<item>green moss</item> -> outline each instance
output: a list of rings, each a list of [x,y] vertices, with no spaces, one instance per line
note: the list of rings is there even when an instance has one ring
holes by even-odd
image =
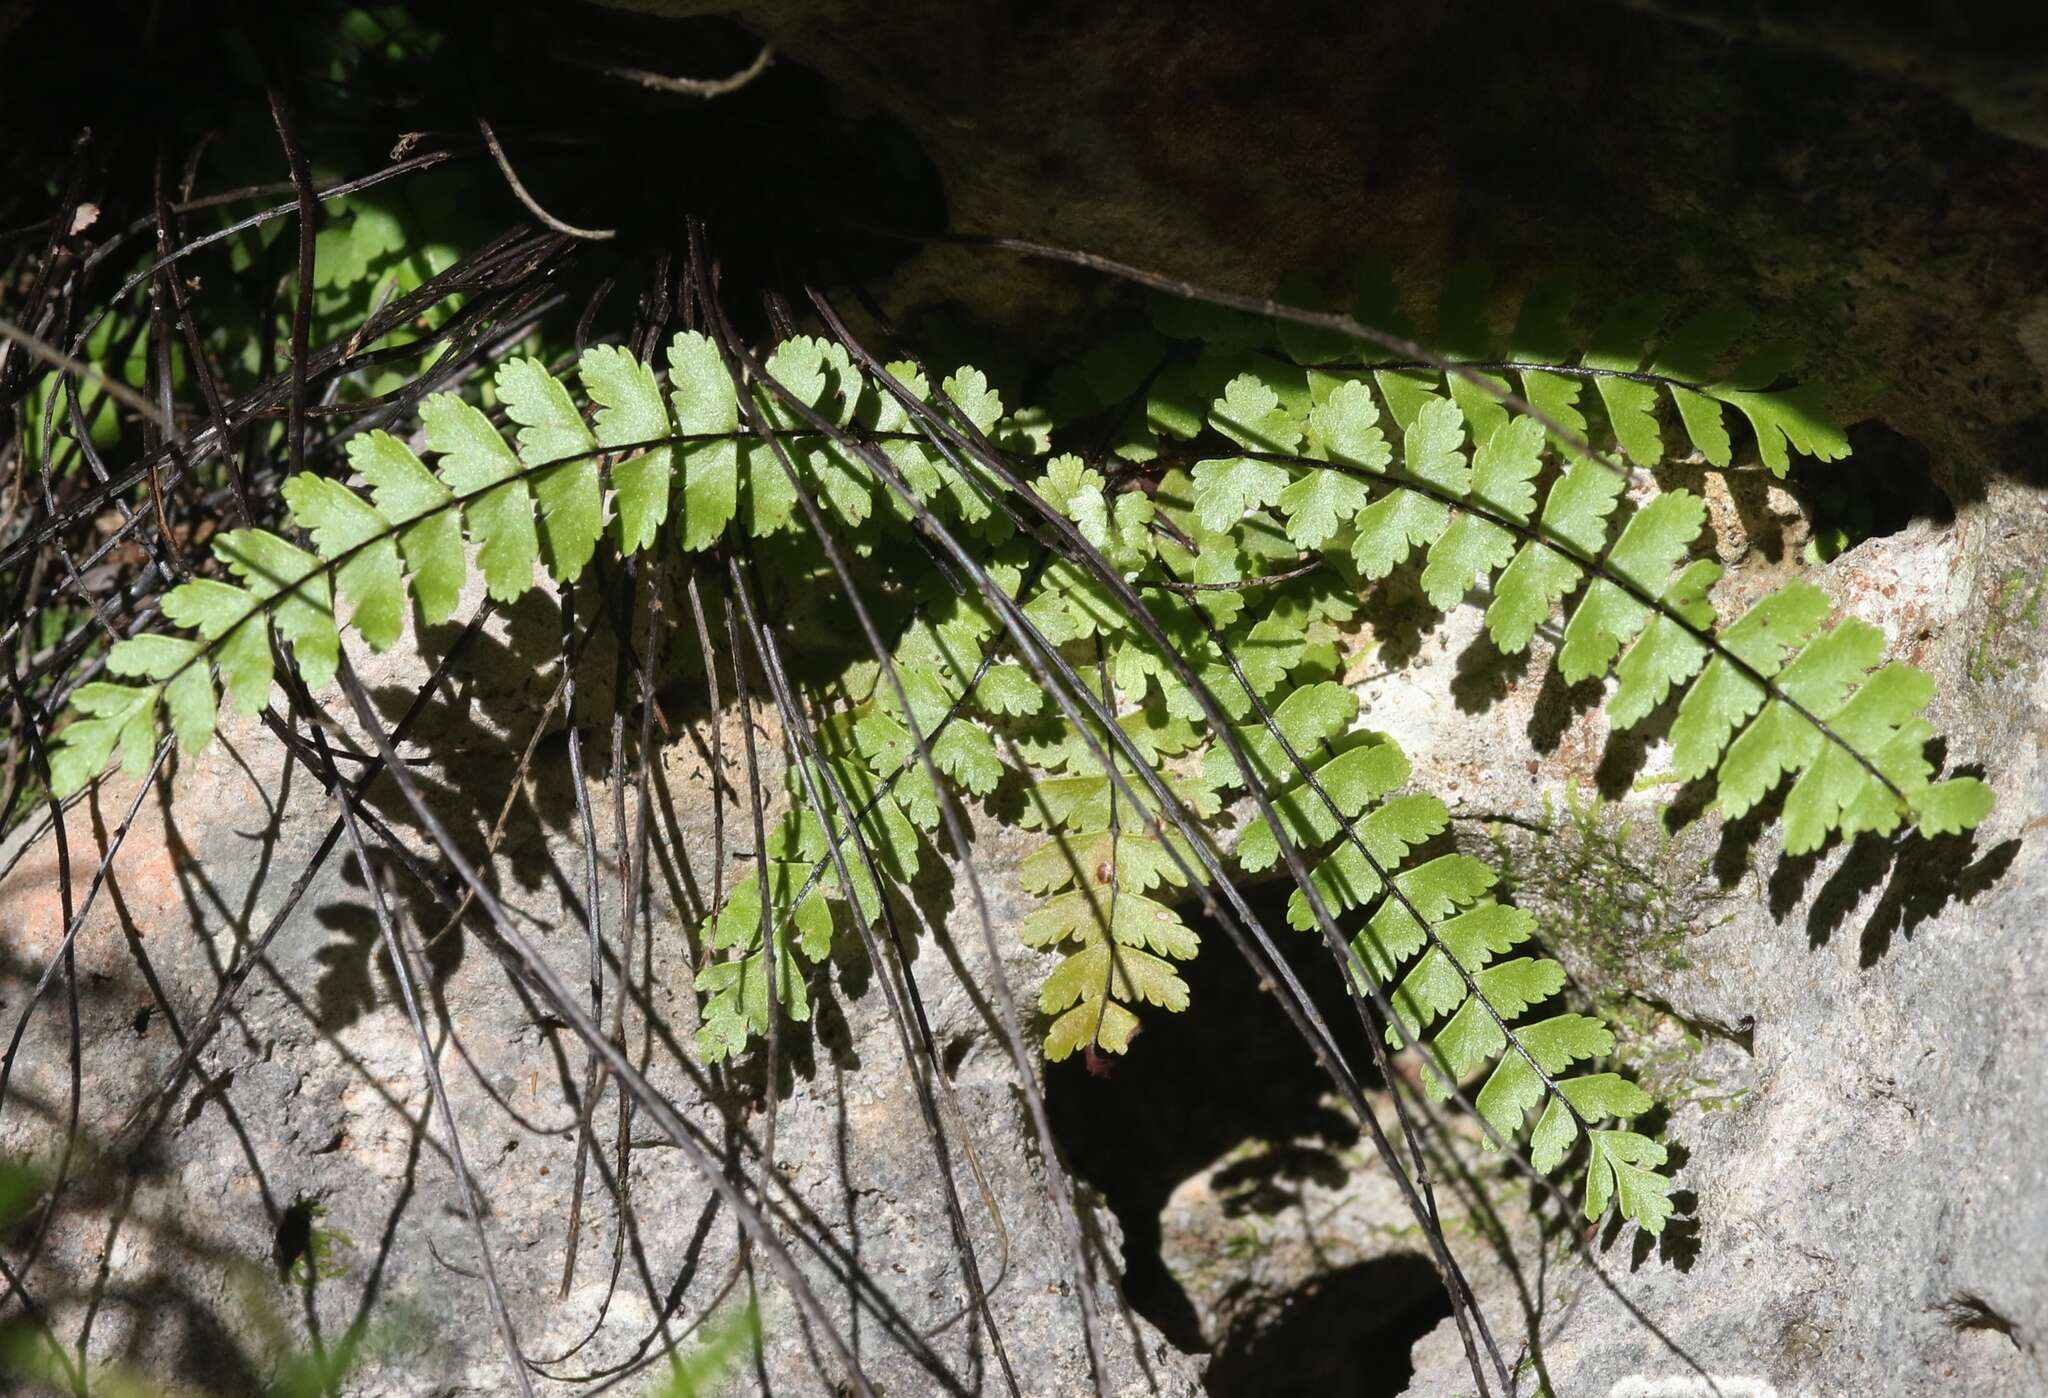
[[[1688,967],[1682,945],[1698,911],[1691,890],[1703,868],[1689,878],[1673,879],[1674,840],[1654,821],[1646,832],[1637,821],[1615,815],[1612,803],[1568,786],[1561,804],[1546,793],[1541,816],[1517,826],[1523,837],[1510,836],[1507,824],[1497,821],[1488,831],[1497,869],[1518,899],[1540,911],[1546,942],[1581,953],[1606,982],[1641,977],[1644,972],[1670,972]]]
[[[1662,821],[1631,818],[1597,795],[1568,786],[1560,802],[1546,795],[1541,816],[1521,823],[1494,822],[1488,833],[1493,859],[1515,901],[1537,913],[1541,937],[1572,972],[1580,995],[1617,1029],[1617,1059],[1657,1098],[1671,1107],[1688,1101],[1711,1111],[1733,1105],[1743,1093],[1697,1071],[1695,1063],[1709,1031],[1672,1011],[1656,989],[1692,964],[1685,950],[1689,938],[1723,920],[1713,907],[1722,900],[1704,862],[1682,852]]]
[[[2048,588],[2048,569],[2032,581],[2031,588],[2025,569],[2013,568],[2001,575],[1993,590],[1983,630],[1969,660],[1967,672],[1971,681],[1988,684],[2019,669],[2019,660],[2000,653],[2001,642],[2014,631],[2031,629],[2039,623],[2043,591]]]

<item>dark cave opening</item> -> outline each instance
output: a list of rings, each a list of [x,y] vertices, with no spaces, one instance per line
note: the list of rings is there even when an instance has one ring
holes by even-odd
[[[1786,487],[1799,501],[1810,521],[1812,561],[1823,562],[1867,539],[1890,536],[1923,519],[1941,527],[1956,520],[1955,504],[1935,478],[1932,455],[1925,444],[1875,419],[1865,419],[1846,428],[1854,471],[1846,474],[1839,463],[1823,463],[1803,456],[1796,458],[1785,480]]]
[[[1239,1318],[1224,1335],[1206,1335],[1195,1306],[1162,1257],[1162,1211],[1175,1188],[1245,1141],[1267,1147],[1230,1170],[1259,1208],[1283,1208],[1295,1180],[1344,1173],[1341,1155],[1360,1143],[1358,1125],[1330,1104],[1331,1088],[1309,1049],[1222,928],[1190,908],[1183,916],[1203,940],[1202,953],[1181,968],[1191,990],[1188,1014],[1150,1013],[1129,1054],[1095,1077],[1079,1055],[1048,1067],[1045,1097],[1056,1139],[1071,1169],[1104,1197],[1122,1228],[1124,1298],[1178,1349],[1215,1354],[1209,1384],[1217,1394],[1399,1393],[1410,1375],[1409,1347],[1451,1311],[1433,1271],[1422,1258],[1400,1253],[1312,1278],[1276,1304]],[[1318,938],[1286,927],[1284,886],[1255,892],[1249,900],[1352,1063],[1370,1062],[1362,1030]]]
[[[1395,1398],[1413,1375],[1407,1350],[1450,1312],[1431,1263],[1419,1253],[1399,1253],[1350,1266],[1313,1279],[1261,1314],[1245,1318],[1222,1339],[1204,1381],[1211,1398],[1308,1398],[1341,1393],[1349,1398]]]

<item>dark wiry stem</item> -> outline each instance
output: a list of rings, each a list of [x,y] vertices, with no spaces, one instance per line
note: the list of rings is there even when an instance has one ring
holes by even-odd
[[[765,1256],[810,1323],[820,1331],[857,1393],[876,1398],[863,1370],[766,1219],[720,1169],[684,1120],[575,1000],[567,985],[526,937],[447,832],[396,755],[345,650],[340,654],[338,674],[346,696],[416,818],[463,881],[474,890],[501,940],[554,1012],[603,1057],[608,1068],[737,1218],[757,1249]]]
[[[959,858],[984,931],[1000,997],[1009,1001],[986,901],[963,822],[942,781],[918,725],[899,672],[887,650],[817,504],[779,439],[770,437],[770,445],[791,486],[813,534],[818,541],[901,708],[935,791],[940,792],[940,810]],[[744,353],[716,300],[715,287],[693,239],[693,271],[739,404],[758,432],[765,428],[748,381],[763,381],[779,393],[779,385]],[[1101,1371],[1090,1280],[1084,1272],[1079,1278],[1091,1372],[1099,1389]],[[1014,1394],[1018,1384],[1000,1334],[990,1319],[990,1338],[1006,1381]],[[1019,1042],[1014,1005],[1010,1005],[1007,1025],[1013,1042]],[[1032,1092],[1028,1064],[1020,1064],[1026,1093]],[[763,908],[767,912],[766,881],[763,877]],[[771,1014],[775,1003],[774,984],[770,982]]]
[[[971,427],[957,428],[887,375],[865,349],[852,339],[822,296],[812,291],[812,299],[834,334],[869,374],[880,374],[885,389],[895,395],[913,419],[927,424],[936,442],[948,442],[971,455],[973,461],[1013,494],[1037,507],[1045,522],[1077,557],[1087,560],[1124,609],[1169,660],[1202,708],[1212,730],[1243,774],[1274,833],[1276,844],[1308,901],[1328,944],[1341,962],[1343,942],[1301,856],[1281,825],[1240,741],[1206,685],[1179,654],[1137,594],[1068,521],[1015,477],[994,448]],[[1431,1228],[1429,1209],[1393,1155],[1392,1147],[1361,1096],[1358,1100],[1361,1118],[1369,1125],[1376,1146],[1405,1193],[1418,1220],[1431,1237],[1433,1253],[1464,1331],[1464,1286],[1440,1228]],[[869,464],[899,489],[892,466],[874,449],[851,443]],[[1139,757],[1134,759],[1164,805],[1178,814],[1179,803]],[[1477,1385],[1484,1395],[1489,1387],[1467,1332],[1467,1355]],[[1504,1393],[1510,1389],[1505,1366],[1488,1337],[1488,1350]],[[784,396],[799,416],[820,426],[824,423],[796,399]],[[1008,603],[997,588],[989,587],[990,599],[1001,611]],[[1109,736],[1129,742],[1109,718],[1103,718]],[[1099,758],[1114,783],[1120,775],[1105,755]],[[1229,893],[1235,888],[1219,868],[1213,871]],[[950,545],[966,566],[965,553],[956,543]],[[1164,842],[1177,863],[1182,861],[1169,842]],[[1190,825],[1189,838],[1205,849]],[[933,519],[928,526],[949,538]],[[921,519],[929,513],[917,504]],[[1084,730],[1092,748],[1099,747]],[[1088,702],[1084,691],[1075,697]]]

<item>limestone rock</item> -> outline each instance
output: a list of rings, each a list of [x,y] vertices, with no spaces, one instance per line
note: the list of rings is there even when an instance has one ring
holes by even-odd
[[[334,819],[335,807],[255,724],[240,724],[143,805],[75,945],[84,1092],[67,1196],[27,1284],[65,1334],[93,1311],[88,1354],[215,1392],[244,1392],[308,1335],[334,1345],[367,1315],[368,1356],[344,1391],[380,1395],[511,1392],[512,1380],[477,1275],[476,1247],[361,875],[345,844],[321,866],[146,1148],[129,1160],[98,1155],[281,902]],[[433,941],[430,1022],[500,1278],[526,1355],[546,1362],[540,1392],[584,1391],[593,1373],[637,1359],[660,1331],[690,1349],[694,1327],[747,1297],[734,1217],[642,1114],[631,1125],[632,1228],[622,1254],[614,1198],[591,1165],[574,1286],[558,1298],[578,1149],[570,1088],[580,1090],[585,1055],[571,1032],[496,958],[472,922]],[[782,1234],[881,1394],[946,1392],[939,1371],[999,1381],[987,1332],[959,1313],[966,1298],[932,1154],[876,978],[856,954],[833,977],[807,1033],[791,1028],[773,1141]],[[1027,985],[1032,953],[1008,938],[1005,966],[992,968],[964,897],[918,934],[917,978],[961,1103],[952,1164],[996,1317],[1023,1393],[1061,1395],[1087,1385],[1080,1326],[1044,1172],[987,1000],[994,973]],[[733,1142],[715,1102],[757,1146],[765,1130],[759,1087],[731,1074],[709,1083],[695,1048],[692,979],[713,860],[707,764],[678,735],[662,774],[675,823],[662,830],[651,913],[634,938],[634,979],[652,998],[629,1007],[627,1037],[649,1076],[713,1142]],[[513,763],[554,687],[553,670],[512,663],[506,647],[547,634],[549,606],[533,598],[488,625],[451,691],[437,696],[415,730],[435,756],[412,770],[471,858],[479,858]],[[497,889],[565,979],[585,984],[582,848],[560,742],[545,745],[492,866]],[[14,1073],[0,1151],[55,1167],[69,1100],[67,1022],[61,978],[34,1013]],[[10,1021],[62,933],[55,841],[44,838],[0,882]],[[1121,1310],[1101,1281],[1107,1393],[1193,1393],[1198,1364]],[[776,1392],[818,1392],[843,1379],[757,1253],[768,1379]],[[76,899],[138,787],[110,779],[67,820]],[[406,648],[356,659],[391,723],[424,683],[427,663]],[[620,917],[609,790],[592,788],[606,935]],[[380,859],[377,872],[423,939],[445,926],[449,910]],[[1005,857],[992,853],[984,872],[997,928],[1011,927],[1026,909]],[[752,833],[729,808],[726,885],[750,867]],[[612,1170],[619,1121],[616,1089],[598,1102],[595,1135]],[[374,803],[418,850],[427,849],[386,778]],[[738,727],[730,723],[723,781],[745,790]],[[847,1269],[873,1291],[857,1318]],[[1088,1221],[1114,1257],[1114,1221]],[[986,1195],[959,1151],[971,1139]],[[759,737],[772,758],[781,736],[765,720]],[[601,773],[601,723],[587,760]]]

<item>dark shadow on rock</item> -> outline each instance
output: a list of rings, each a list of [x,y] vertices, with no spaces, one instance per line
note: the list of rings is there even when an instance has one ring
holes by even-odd
[[[1773,921],[1782,922],[1791,916],[1804,896],[1827,848],[1798,855],[1781,854],[1771,868],[1766,884],[1767,907]],[[1882,877],[1883,865],[1865,871],[1867,878],[1873,880]],[[1877,847],[1884,847],[1883,840],[1871,840]],[[1857,863],[1853,853],[1845,863]],[[1866,840],[1860,839],[1856,842],[1859,847],[1866,844]]]
[[[370,908],[352,903],[333,903],[317,908],[316,916],[321,925],[342,935],[318,949],[314,958],[321,968],[315,987],[316,1028],[331,1034],[356,1022],[374,1005],[378,994],[369,971],[372,958],[382,959],[378,925]],[[388,966],[382,968],[388,977]]]
[[[1450,687],[1452,698],[1461,712],[1482,713],[1504,700],[1511,687],[1526,677],[1533,662],[1527,648],[1510,655],[1501,652],[1486,632],[1482,631],[1459,655]]]
[[[1648,755],[1658,735],[1644,724],[1628,730],[1609,733],[1600,763],[1594,772],[1594,784],[1600,795],[1609,800],[1617,800],[1629,795],[1647,763]]]
[[[1568,684],[1552,659],[1544,664],[1542,682],[1533,704],[1527,730],[1531,744],[1538,752],[1548,754],[1556,751],[1575,722],[1601,704],[1605,696],[1602,684],[1596,680],[1587,680],[1575,685]]]
[[[1974,833],[1927,838],[1909,837],[1900,841],[1865,835],[1857,840],[1817,893],[1808,914],[1807,931],[1813,946],[1825,946],[1874,887],[1883,887],[1861,931],[1860,964],[1867,967],[1882,959],[1899,933],[1910,938],[1918,928],[1954,902],[1969,902],[1994,885],[2013,863],[2021,844],[2018,839],[2007,840],[1980,853]]]
[[[227,1321],[198,1297],[165,1284],[156,1288],[167,1320],[182,1324],[182,1338],[172,1365],[178,1378],[202,1384],[206,1392],[225,1398],[255,1397],[274,1391],[261,1375],[262,1359],[242,1354]]]
[[[1351,1398],[1389,1398],[1404,1391],[1413,1372],[1408,1353],[1416,1342],[1451,1312],[1431,1262],[1419,1253],[1399,1253],[1359,1264],[1313,1279],[1265,1313],[1245,1316],[1219,1344],[1206,1378],[1207,1391],[1216,1398],[1312,1398],[1341,1394]]]
[[[825,1049],[833,1068],[843,1074],[858,1070],[862,1065],[846,1008],[840,999],[844,988],[835,988],[830,980],[821,978],[816,986],[812,1008],[811,1037],[817,1045]]]
[[[1974,859],[1977,843],[1974,835],[1941,837],[1915,845],[1899,862],[1895,875],[1863,930],[1859,965],[1871,966],[1888,952],[1895,934],[1911,938],[1920,925],[1938,914],[1952,901],[1970,902],[1997,882],[2013,864],[2021,844],[2018,838],[2007,840]]]
[[[1358,619],[1368,625],[1377,644],[1376,661],[1386,668],[1399,669],[1419,655],[1424,637],[1442,623],[1442,616],[1430,604],[1420,588],[1418,569],[1412,565],[1402,567],[1365,593]]]
[[[1782,785],[1739,818],[1724,822],[1711,864],[1712,873],[1723,889],[1733,888],[1754,866],[1757,848],[1766,832],[1775,827],[1782,811],[1783,789]],[[1778,919],[1788,915],[1790,906],[1796,906],[1797,890],[1802,888],[1808,872],[1796,872],[1790,902],[1783,911],[1773,913]],[[1711,782],[1701,782],[1707,801],[1713,800],[1714,787]],[[1779,904],[1780,895],[1773,889],[1772,900],[1774,909]]]
[[[1683,1273],[1690,1272],[1699,1255],[1701,1247],[1697,1192],[1690,1190],[1674,1190],[1670,1197],[1676,1213],[1656,1237],[1638,1228],[1631,1249],[1631,1271],[1638,1270],[1648,1262],[1653,1252],[1660,1263]]]
[[[324,903],[314,910],[320,925],[343,935],[319,948],[314,959],[323,967],[315,986],[316,1027],[328,1034],[352,1024],[377,1003],[381,996],[370,974],[373,965],[383,983],[381,999],[398,1004],[399,986],[358,861],[351,854],[343,861],[342,878],[357,895],[357,900]],[[444,985],[462,964],[466,940],[460,925],[446,928],[449,910],[415,884],[407,897],[390,908],[394,918],[409,917],[415,945],[424,945],[427,972],[436,987]],[[396,883],[414,884],[407,876],[386,876],[383,886],[388,890]]]
[[[1132,1305],[1183,1351],[1208,1347],[1190,1301],[1161,1259],[1161,1211],[1174,1188],[1246,1140],[1273,1144],[1236,1168],[1254,1200],[1285,1193],[1285,1181],[1341,1171],[1336,1154],[1358,1140],[1356,1124],[1324,1104],[1331,1086],[1278,1004],[1220,929],[1190,910],[1187,920],[1203,939],[1202,953],[1181,968],[1190,988],[1189,1013],[1149,1012],[1129,1054],[1112,1061],[1105,1076],[1092,1076],[1079,1055],[1047,1068],[1046,1101],[1056,1139],[1074,1172],[1103,1195],[1123,1227],[1124,1293]],[[1319,940],[1284,927],[1285,889],[1262,891],[1251,900],[1353,1063],[1370,1062],[1359,1028]],[[1424,1294],[1440,1295],[1432,1277]]]
[[[1884,957],[1897,934],[1909,936],[1955,901],[1969,902],[1995,884],[2011,866],[2021,842],[2013,838],[1981,852],[1975,833],[1927,837],[1910,832],[1887,837],[1867,833],[1856,837],[1814,894],[1805,919],[1809,942],[1815,949],[1826,945],[1875,888],[1883,888],[1862,928],[1859,964],[1867,968]],[[1780,923],[1796,912],[1816,874],[1838,842],[1832,841],[1821,850],[1794,856],[1780,856],[1770,870],[1766,884],[1768,912]],[[1776,820],[1780,803],[1775,797],[1766,810],[1753,812],[1726,827],[1714,866],[1725,887],[1734,884],[1747,864],[1756,839]]]
[[[1664,808],[1662,823],[1665,833],[1674,835],[1706,814],[1714,798],[1714,790],[1711,781],[1695,780],[1680,783],[1675,789],[1669,802]],[[1733,880],[1722,876],[1719,881],[1723,888],[1729,887]],[[1718,863],[1715,872],[1720,875]]]
[[[1214,1183],[1219,1192],[1227,1192],[1224,1212],[1227,1217],[1273,1216],[1300,1202],[1302,1184],[1315,1183],[1332,1190],[1342,1185],[1348,1173],[1339,1157],[1318,1145],[1291,1141],[1271,1143],[1255,1154],[1216,1173]],[[1319,1140],[1343,1140],[1347,1133],[1356,1136],[1350,1120],[1334,1110],[1325,1110],[1315,1132]]]
[[[1956,520],[1956,505],[1935,479],[1933,456],[1924,444],[1873,418],[1850,425],[1846,431],[1857,472],[1844,476],[1837,465],[1796,456],[1784,480],[1784,488],[1799,502],[1813,538],[1826,547],[1897,534],[1919,519],[1944,527]]]

